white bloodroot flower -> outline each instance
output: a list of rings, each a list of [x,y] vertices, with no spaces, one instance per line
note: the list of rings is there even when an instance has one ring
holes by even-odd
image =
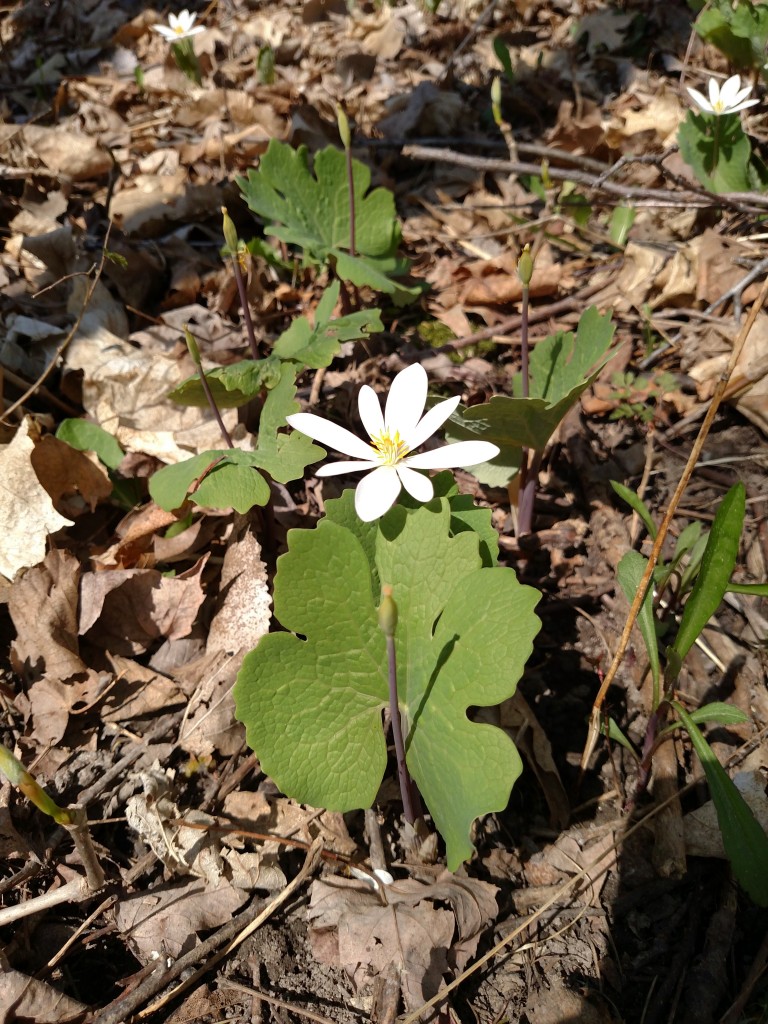
[[[709,99],[696,89],[686,86],[688,92],[693,100],[703,112],[713,114],[718,116],[737,112],[759,103],[759,99],[747,99],[752,90],[752,86],[747,85],[742,88],[740,76],[736,74],[727,79],[721,88],[715,78],[710,78],[708,84]]]
[[[498,446],[486,441],[462,441],[415,455],[410,454],[436,432],[458,405],[459,397],[441,401],[422,416],[427,396],[428,380],[425,369],[417,362],[396,375],[386,400],[384,416],[376,392],[366,384],[360,390],[358,400],[359,415],[370,439],[365,441],[346,429],[312,413],[298,413],[286,417],[290,425],[319,443],[353,457],[355,461],[343,461],[323,466],[317,472],[318,478],[356,472],[373,471],[356,486],[355,510],[362,521],[371,522],[382,516],[395,502],[403,486],[417,502],[426,503],[432,499],[434,491],[431,479],[416,469],[444,469],[469,466],[490,460],[500,452]]]
[[[168,25],[155,25],[151,27],[169,42],[177,42],[191,37],[204,31],[204,27],[194,25],[197,15],[184,8],[178,15],[170,14]]]

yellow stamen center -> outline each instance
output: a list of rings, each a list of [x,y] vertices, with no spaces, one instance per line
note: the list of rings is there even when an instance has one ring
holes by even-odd
[[[392,435],[386,428],[381,434],[371,437],[371,441],[378,454],[379,461],[386,466],[395,466],[406,457],[410,450],[397,431]]]

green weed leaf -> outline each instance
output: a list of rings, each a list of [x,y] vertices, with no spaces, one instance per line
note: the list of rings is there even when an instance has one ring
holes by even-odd
[[[513,380],[514,397],[495,396],[487,403],[470,407],[454,414],[445,426],[448,440],[483,439],[499,445],[500,454],[490,462],[472,468],[474,475],[483,482],[495,486],[504,486],[519,469],[521,448],[525,447],[539,451],[543,450],[565,414],[597,377],[600,370],[613,353],[611,345],[615,329],[609,315],[601,316],[595,307],[590,307],[582,314],[577,332],[559,332],[538,343],[531,352],[529,398],[521,398],[522,382],[519,373]]]
[[[471,855],[470,827],[476,816],[504,808],[521,766],[515,747],[502,730],[469,721],[467,707],[496,704],[513,694],[540,624],[533,610],[539,593],[519,584],[511,569],[481,567],[478,537],[470,530],[451,537],[449,500],[439,499],[414,511],[397,505],[377,525],[356,523],[345,526],[349,503],[336,502],[315,530],[289,532],[287,553],[279,558],[275,589],[275,615],[288,632],[268,634],[245,659],[234,690],[238,718],[245,723],[248,741],[266,771],[286,793],[303,802],[339,810],[370,806],[381,783],[387,760],[381,715],[388,702],[385,642],[377,621],[379,581],[392,583],[399,613],[396,640],[400,707],[403,715],[408,767],[447,846],[448,865],[452,870]]]
[[[615,493],[637,513],[645,526],[651,539],[655,540],[657,535],[658,530],[648,507],[642,499],[632,490],[619,482],[611,480],[610,484]]]
[[[741,482],[731,488],[719,506],[709,535],[701,563],[701,567],[690,595],[685,605],[680,625],[672,649],[679,661],[683,660],[711,617],[720,605],[736,563],[745,510],[745,488]]]
[[[734,705],[722,702],[713,702],[698,708],[690,713],[690,719],[698,725],[709,723],[724,725],[736,725],[751,721],[748,715],[742,710]]]
[[[724,846],[736,879],[753,901],[761,907],[768,906],[768,838],[741,794],[722,766],[693,719],[677,701],[674,706],[701,762],[705,772],[716,811]]]

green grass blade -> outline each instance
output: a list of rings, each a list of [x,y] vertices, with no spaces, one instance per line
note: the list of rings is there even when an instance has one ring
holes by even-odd
[[[619,482],[611,480],[610,483],[615,493],[633,509],[640,517],[646,527],[651,538],[655,541],[658,531],[657,527],[647,506],[637,494],[629,488]]]
[[[757,905],[764,907],[768,906],[768,836],[757,821],[747,803],[722,766],[692,718],[678,703],[674,701],[674,706],[690,738],[704,769],[716,811],[725,851],[731,863],[734,875],[744,890]]]
[[[701,562],[701,567],[692,591],[686,603],[678,632],[672,647],[675,654],[682,661],[710,618],[720,605],[736,563],[745,510],[745,489],[743,484],[737,483],[728,492],[718,508]]]

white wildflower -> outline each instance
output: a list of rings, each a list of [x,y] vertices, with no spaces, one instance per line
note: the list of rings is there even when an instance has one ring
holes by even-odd
[[[356,487],[355,508],[360,518],[367,523],[379,518],[393,505],[403,487],[417,501],[425,503],[432,499],[434,491],[431,479],[416,470],[443,469],[469,466],[490,460],[500,453],[497,445],[483,441],[463,441],[414,455],[410,454],[436,432],[458,405],[459,397],[440,402],[422,416],[427,396],[427,375],[421,364],[414,364],[397,374],[387,397],[384,415],[376,392],[368,385],[361,387],[358,400],[359,414],[370,440],[365,441],[344,428],[313,414],[299,413],[286,417],[290,425],[320,443],[355,459],[322,466],[316,473],[321,477],[371,471]]]
[[[153,25],[152,28],[163,36],[167,41],[172,43],[187,39],[205,30],[202,26],[194,26],[197,15],[184,8],[178,15],[170,14],[168,25]]]
[[[741,87],[741,80],[739,75],[733,75],[725,81],[721,88],[715,78],[709,78],[708,89],[709,99],[696,89],[687,86],[688,92],[693,100],[703,112],[713,114],[717,116],[734,113],[759,103],[759,99],[747,99],[752,90],[752,86]]]

